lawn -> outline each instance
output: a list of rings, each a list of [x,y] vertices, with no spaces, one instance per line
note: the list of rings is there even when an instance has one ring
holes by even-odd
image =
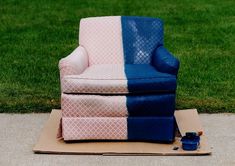
[[[39,0],[35,1],[29,0],[0,0],[0,112],[48,112],[53,108],[60,108],[60,91],[58,65],[59,59],[66,56],[77,46],[78,40],[79,21],[81,17],[112,15],[132,15],[158,17],[164,20],[165,24],[165,46],[176,56],[181,60],[181,66],[178,78],[177,105],[177,109],[196,108],[201,112],[235,112],[235,0],[227,0],[168,0],[164,1],[144,0],[139,1],[129,0],[124,1],[116,0],[94,0],[90,1],[70,0]]]

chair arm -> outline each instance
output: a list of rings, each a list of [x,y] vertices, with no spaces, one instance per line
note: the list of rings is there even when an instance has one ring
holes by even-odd
[[[71,54],[70,53],[67,57],[63,58],[59,61],[60,77],[62,78],[66,75],[77,75],[82,73],[88,66],[88,56],[86,50],[82,46],[78,46]]]
[[[167,51],[167,49],[162,46],[160,46],[155,50],[152,61],[153,66],[158,70],[158,71],[175,75],[179,74],[178,73],[180,63],[178,59],[174,57],[171,53]]]

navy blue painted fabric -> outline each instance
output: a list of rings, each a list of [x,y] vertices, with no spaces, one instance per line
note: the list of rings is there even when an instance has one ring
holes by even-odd
[[[152,55],[154,51],[158,46],[163,45],[163,23],[160,19],[154,18],[144,17],[140,17],[122,16],[121,18],[122,30],[123,45],[124,51],[124,56],[125,64],[149,64],[151,63]]]
[[[156,70],[153,66],[145,64],[126,64],[125,67],[125,72],[127,79],[127,84],[129,93],[140,93],[159,92],[172,92],[174,93],[176,89],[176,76],[174,75],[169,74],[160,72]]]
[[[174,117],[128,117],[127,121],[128,131],[128,140],[132,140],[151,141],[159,141],[170,142],[174,141],[175,133],[175,121]]]
[[[174,116],[175,106],[175,94],[149,94],[143,95],[144,94],[140,95],[127,96],[127,104],[128,116],[131,117],[147,117],[156,116],[161,117],[166,116],[164,117]]]
[[[179,67],[179,60],[176,58],[170,53],[162,46],[161,46],[156,49],[156,50],[152,60],[152,64],[155,66],[158,71],[171,74],[177,75]]]

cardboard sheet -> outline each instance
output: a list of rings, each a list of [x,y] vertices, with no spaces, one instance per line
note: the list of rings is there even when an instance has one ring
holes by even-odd
[[[196,109],[190,109],[186,110],[179,110],[175,111],[175,117],[178,128],[180,132],[180,134],[184,136],[186,132],[190,132],[188,131],[195,132],[204,132],[199,118],[198,113]]]
[[[206,155],[211,154],[211,150],[207,143],[204,133],[201,137],[201,141],[199,150],[194,151],[184,151],[181,147],[180,137],[176,137],[175,143],[171,144],[150,143],[146,142],[86,142],[66,143],[62,140],[58,140],[56,137],[60,119],[61,117],[61,110],[52,110],[51,114],[43,129],[39,139],[33,150],[35,153],[39,153],[70,154],[87,154],[110,155]],[[181,110],[175,111],[175,115],[179,130],[182,135],[187,131],[203,131],[202,128],[197,111],[196,109],[190,109],[188,110]],[[174,147],[179,147],[178,150],[173,150]]]

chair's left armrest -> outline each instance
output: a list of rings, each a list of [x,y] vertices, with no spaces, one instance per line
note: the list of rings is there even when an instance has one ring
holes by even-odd
[[[67,57],[63,58],[59,61],[60,77],[62,78],[66,75],[77,75],[82,73],[88,66],[88,56],[86,50],[82,46],[78,46],[71,54],[70,53]]]
[[[180,63],[178,59],[171,54],[167,49],[162,46],[160,46],[155,50],[152,61],[153,66],[158,70],[158,71],[175,75],[179,74],[178,73]]]

